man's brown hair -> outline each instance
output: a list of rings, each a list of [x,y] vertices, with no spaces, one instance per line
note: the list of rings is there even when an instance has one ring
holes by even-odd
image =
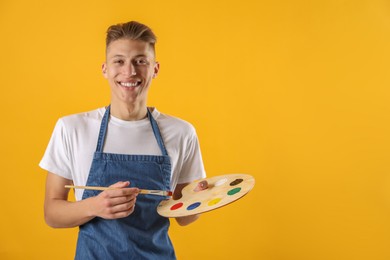
[[[155,53],[155,44],[157,39],[155,35],[149,27],[145,25],[135,21],[131,21],[126,23],[122,23],[110,26],[107,31],[106,42],[106,50],[110,43],[116,40],[121,39],[140,40],[149,43]]]

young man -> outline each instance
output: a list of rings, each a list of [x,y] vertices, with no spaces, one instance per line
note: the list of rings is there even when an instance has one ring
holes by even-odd
[[[174,190],[174,197],[181,197],[181,190],[190,182],[205,177],[205,173],[195,129],[185,121],[160,113],[156,108],[147,108],[147,96],[152,81],[159,73],[159,64],[155,59],[155,47],[156,37],[148,27],[135,21],[109,27],[106,40],[106,60],[102,67],[102,71],[110,86],[111,92],[111,105],[93,111],[64,117],[58,120],[52,136],[40,166],[48,171],[45,198],[45,220],[51,227],[62,228],[80,226],[75,259],[175,259],[174,249],[168,236],[169,220],[158,215],[156,207],[163,198],[151,195],[138,195],[140,189],[163,190]],[[108,186],[116,188],[101,192],[75,189],[76,202],[68,201],[68,191],[64,185],[95,186]],[[186,225],[196,220],[198,215],[176,218],[179,225]]]

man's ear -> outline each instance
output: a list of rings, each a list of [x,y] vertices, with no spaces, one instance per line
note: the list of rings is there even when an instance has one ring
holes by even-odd
[[[106,63],[103,63],[102,66],[102,73],[105,78],[107,78],[107,67]]]
[[[153,78],[156,78],[158,74],[160,67],[160,66],[159,62],[156,62],[154,67],[154,71]]]

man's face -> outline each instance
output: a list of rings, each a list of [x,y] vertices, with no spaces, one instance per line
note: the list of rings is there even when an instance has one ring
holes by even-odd
[[[159,64],[155,60],[153,48],[146,42],[136,40],[124,39],[119,39],[110,43],[107,49],[106,60],[102,67],[104,77],[108,80],[111,90],[111,103],[124,102],[127,104],[141,102],[142,105],[146,105],[147,93],[152,80],[157,75],[159,68]]]

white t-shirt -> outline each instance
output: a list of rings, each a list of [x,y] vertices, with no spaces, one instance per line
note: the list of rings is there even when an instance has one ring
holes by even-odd
[[[68,116],[59,119],[56,125],[45,153],[39,165],[46,170],[67,179],[73,180],[74,185],[86,185],[94,153],[96,149],[101,120],[105,112],[105,108],[100,108],[92,111]],[[194,127],[189,123],[180,119],[161,113],[154,108],[152,115],[157,122],[166,148],[170,157],[172,166],[171,177],[171,189],[175,190],[176,184],[189,182],[206,177],[198,140]],[[162,155],[148,118],[137,121],[123,121],[111,115],[102,152],[108,153],[127,154]],[[76,189],[75,199],[81,201],[83,190]]]

